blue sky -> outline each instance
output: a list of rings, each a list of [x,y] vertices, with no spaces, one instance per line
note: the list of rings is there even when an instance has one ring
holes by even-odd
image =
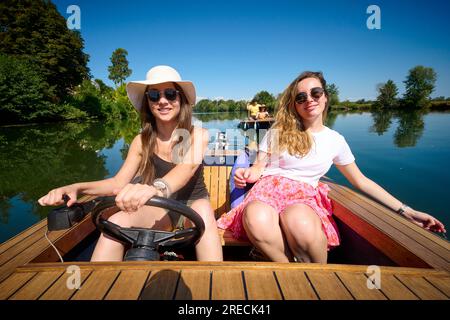
[[[89,65],[92,75],[111,85],[107,70],[112,52],[120,46],[128,51],[129,66],[134,71],[128,80],[143,80],[148,69],[153,66],[161,64],[173,66],[181,73],[182,77],[195,83],[198,97],[212,98],[249,99],[260,90],[266,90],[277,95],[301,72],[307,70],[322,71],[329,83],[335,83],[339,88],[341,100],[374,99],[376,95],[376,84],[392,79],[398,86],[400,93],[404,92],[404,81],[409,69],[417,65],[432,67],[439,74],[433,96],[450,96],[450,20],[447,16],[450,11],[450,1],[422,1],[400,0],[393,1],[335,0],[310,1],[228,0],[141,1],[137,0],[119,1],[53,0],[64,17],[70,16],[66,11],[69,5],[79,5],[81,12],[81,34],[85,41],[85,52],[90,55]],[[366,13],[367,6],[377,4],[381,10],[381,30],[369,30],[365,24],[370,15]]]

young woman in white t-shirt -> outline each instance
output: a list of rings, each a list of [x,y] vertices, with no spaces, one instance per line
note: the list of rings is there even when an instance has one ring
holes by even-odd
[[[340,244],[338,230],[332,218],[331,202],[327,196],[328,186],[318,181],[330,168],[333,163],[352,185],[388,206],[423,228],[437,232],[445,232],[445,227],[440,221],[425,213],[417,211],[405,205],[387,192],[377,184],[363,175],[357,166],[353,155],[343,136],[323,125],[328,109],[328,97],[325,80],[320,72],[303,72],[287,88],[282,95],[274,124],[261,143],[257,159],[252,167],[237,169],[234,176],[236,187],[243,188],[249,183],[256,182],[242,203],[218,220],[219,228],[231,230],[235,238],[247,238],[270,259],[277,262],[297,261],[327,263],[327,250]]]

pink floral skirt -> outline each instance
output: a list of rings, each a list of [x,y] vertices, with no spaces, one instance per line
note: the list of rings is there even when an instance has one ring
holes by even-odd
[[[254,186],[250,189],[243,202],[229,212],[224,214],[218,219],[217,224],[220,229],[230,230],[234,238],[248,240],[242,221],[244,209],[249,202],[257,200],[267,204],[274,208],[280,214],[288,207],[295,204],[305,204],[309,206],[314,210],[321,220],[323,229],[328,241],[328,249],[340,245],[340,240],[337,227],[332,217],[332,205],[330,200],[327,196],[330,189],[326,184],[319,182],[319,185],[315,188],[309,184],[295,180],[280,176],[265,176],[256,182]]]

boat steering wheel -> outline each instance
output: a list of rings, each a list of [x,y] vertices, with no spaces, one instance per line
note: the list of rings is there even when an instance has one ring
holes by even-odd
[[[158,207],[174,211],[188,218],[194,223],[194,227],[174,231],[170,232],[145,228],[124,228],[102,217],[104,210],[115,206],[115,197],[104,197],[98,198],[95,206],[92,211],[92,219],[97,229],[104,234],[116,240],[125,244],[131,245],[131,248],[125,253],[124,261],[156,261],[161,259],[158,250],[163,247],[175,248],[190,245],[194,245],[204,233],[205,227],[203,220],[193,209],[175,200],[155,196],[147,201],[145,205]]]

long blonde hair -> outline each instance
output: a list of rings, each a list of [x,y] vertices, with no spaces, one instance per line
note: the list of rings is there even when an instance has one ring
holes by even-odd
[[[315,72],[307,71],[300,74],[285,90],[282,94],[277,106],[278,111],[275,116],[275,121],[271,129],[271,130],[276,129],[277,134],[272,134],[269,143],[269,150],[278,143],[278,150],[281,152],[286,151],[291,155],[298,155],[302,157],[306,155],[311,149],[313,144],[313,140],[310,134],[304,127],[303,120],[296,110],[295,101],[295,97],[297,94],[298,83],[304,79],[309,78],[315,78],[320,81],[325,95],[327,99],[326,105],[322,114],[322,120],[325,121],[329,105],[328,93],[326,87],[326,82],[321,72]]]
[[[153,161],[155,152],[157,145],[156,146],[157,131],[156,120],[150,109],[146,95],[144,94],[142,105],[140,113],[141,125],[142,158],[140,163],[138,172],[142,177],[142,183],[151,183],[155,177],[155,170]],[[186,129],[191,135],[193,130],[192,121],[192,110],[185,95],[180,86],[174,83],[175,87],[180,93],[180,112],[178,116],[178,123],[176,129]],[[177,144],[182,142],[180,137],[172,147]],[[147,85],[145,92],[147,91],[148,87]]]

